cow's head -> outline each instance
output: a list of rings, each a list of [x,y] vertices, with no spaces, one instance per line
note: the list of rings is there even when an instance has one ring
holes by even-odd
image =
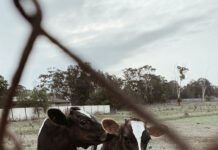
[[[121,125],[120,125],[113,120],[111,119],[104,119],[102,122],[103,128],[109,133],[118,136],[120,141],[121,147],[122,150],[146,150],[147,146],[148,143],[151,138],[151,136],[158,137],[164,134],[164,133],[163,129],[168,127],[164,126],[164,125],[160,128],[154,126],[147,128],[145,123],[142,121],[138,119],[132,118],[134,119],[125,120],[125,123]]]
[[[99,144],[106,141],[111,136],[108,136],[104,130],[101,125],[94,117],[87,113],[81,110],[77,107],[71,107],[69,114],[65,116],[59,109],[49,109],[48,112],[48,116],[50,120],[56,124],[65,128],[66,128],[67,132],[67,136],[73,141],[71,142],[78,145],[75,146],[79,146],[85,148],[86,148],[91,145],[94,145]]]

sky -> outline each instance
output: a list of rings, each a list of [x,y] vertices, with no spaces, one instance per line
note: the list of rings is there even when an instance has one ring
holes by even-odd
[[[94,68],[122,77],[122,71],[126,68],[132,67],[137,68],[146,65],[150,65],[156,69],[156,74],[163,76],[168,80],[174,80],[178,78],[176,66],[180,65],[189,68],[184,84],[202,77],[207,78],[213,85],[218,85],[218,69],[215,68],[218,66],[218,0],[196,0],[192,1],[188,0],[110,0],[85,0],[39,0],[43,13],[42,26],[51,34],[59,40],[73,52],[77,54],[86,61],[91,63]],[[0,74],[10,83],[19,62],[20,56],[31,29],[27,22],[18,13],[11,0],[0,0],[0,53]],[[40,74],[46,73],[48,68],[55,67],[66,71],[67,66],[75,64],[69,57],[64,54],[44,37],[39,37],[36,42],[24,71],[20,84],[24,85],[26,88],[31,89],[39,83],[38,78]],[[27,11],[32,13],[34,8],[28,0],[23,0],[23,4]]]

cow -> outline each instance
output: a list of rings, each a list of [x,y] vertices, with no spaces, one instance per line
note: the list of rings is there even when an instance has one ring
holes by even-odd
[[[96,145],[104,142],[108,140],[112,137],[111,135],[106,133],[101,124],[91,115],[83,111],[78,107],[71,107],[68,116],[63,113],[58,109],[49,109],[47,112],[48,117],[43,123],[39,131],[37,145],[37,150],[76,150],[78,146],[79,147],[86,148],[91,145]]]
[[[104,119],[102,122],[103,128],[109,133],[116,136],[113,139],[104,143],[94,147],[92,147],[92,149],[97,150],[146,150],[147,146],[148,143],[151,138],[151,136],[158,137],[164,134],[164,130],[162,129],[166,129],[168,128],[164,125],[163,125],[159,128],[154,126],[150,127],[146,127],[146,123],[139,119],[135,118],[133,118],[125,120],[125,123],[120,125],[117,123],[112,119]]]

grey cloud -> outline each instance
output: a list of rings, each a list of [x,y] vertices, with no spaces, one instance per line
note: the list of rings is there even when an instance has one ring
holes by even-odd
[[[105,69],[119,63],[124,59],[133,55],[147,50],[148,46],[155,44],[167,39],[168,44],[172,40],[183,38],[187,36],[187,34],[195,34],[208,29],[208,25],[217,24],[218,10],[217,1],[195,1],[186,3],[184,8],[168,6],[164,3],[164,9],[161,9],[158,13],[155,2],[149,1],[153,4],[151,9],[141,8],[140,9],[135,8],[130,5],[126,5],[119,1],[112,0],[108,1],[103,1],[65,0],[61,1],[45,0],[40,0],[44,13],[43,24],[51,33],[65,44],[77,38],[84,38],[93,35],[96,37],[79,43],[71,44],[70,47],[75,48],[77,52],[95,64],[98,64],[98,67]],[[24,20],[15,17],[8,18],[7,13],[7,9],[1,9],[6,13],[3,16],[3,20],[4,24],[2,24],[0,41],[2,41],[2,49],[21,49],[27,37],[28,30]],[[92,23],[99,24],[115,20],[119,20],[124,24],[122,28],[110,28],[106,30],[98,31],[89,31],[81,33],[72,34],[69,31],[78,27]],[[37,69],[38,71],[42,67],[50,65],[58,66],[70,64],[69,61],[65,61],[61,55],[58,55],[52,59],[47,57],[47,53],[37,51],[37,55],[42,63],[38,64]],[[54,49],[53,47],[44,47],[40,41],[35,48],[43,50]],[[18,57],[16,52],[13,57],[14,58]],[[7,60],[4,58],[4,64],[7,64]],[[8,13],[11,15],[18,15],[16,13],[12,14]],[[63,29],[67,29],[68,31],[64,32]],[[6,50],[3,54],[7,55]],[[160,46],[158,49],[161,50]]]
[[[113,34],[111,34],[99,35],[98,38],[94,39],[90,42],[86,43],[86,45],[79,48],[82,53],[83,54],[90,57],[92,59],[99,63],[100,62],[105,62],[100,64],[102,68],[108,67],[113,65],[119,63],[123,58],[130,57],[133,52],[138,53],[142,50],[146,50],[146,46],[158,41],[163,40],[167,38],[171,38],[176,35],[180,34],[180,32],[185,31],[188,26],[197,23],[204,19],[201,17],[195,17],[193,18],[188,18],[172,23],[171,23],[156,30],[150,31],[139,31],[135,29],[136,30],[128,31],[120,31],[122,32],[117,31],[118,33],[113,32]]]
[[[191,12],[197,5],[193,5],[188,8],[179,10],[178,15],[173,14],[173,20],[165,22],[157,29],[150,30],[145,31],[146,23],[150,21],[154,23],[158,23],[157,19],[163,18],[171,14],[166,13],[163,15],[155,16],[155,18],[149,17],[149,20],[142,14],[138,14],[136,10],[132,12],[130,8],[123,6],[117,5],[113,2],[97,1],[99,2],[89,2],[78,4],[80,9],[78,11],[74,11],[74,5],[72,5],[72,8],[68,6],[64,10],[72,9],[72,15],[69,13],[68,23],[64,22],[64,27],[71,29],[71,28],[86,24],[92,22],[96,22],[105,20],[110,19],[115,19],[117,18],[122,20],[126,23],[124,28],[109,30],[102,32],[88,32],[76,34],[69,34],[59,35],[64,37],[66,39],[70,39],[89,36],[90,35],[96,35],[96,38],[83,42],[83,45],[79,45],[75,44],[70,47],[76,47],[81,54],[98,62],[105,62],[100,64],[103,67],[107,67],[114,64],[119,63],[123,58],[131,56],[132,53],[137,53],[142,50],[146,50],[146,46],[159,41],[169,38],[177,37],[200,32],[200,28],[196,29],[195,30],[195,26],[199,26],[198,27],[207,22],[207,17],[211,15],[211,10],[206,7],[204,13],[192,15],[189,17],[184,17],[181,15],[189,10]],[[204,5],[200,3],[197,3],[199,8]],[[197,12],[198,8],[194,10]],[[77,7],[76,3],[75,7]]]

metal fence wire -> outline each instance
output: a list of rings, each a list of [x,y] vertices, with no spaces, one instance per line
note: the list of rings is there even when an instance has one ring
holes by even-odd
[[[54,44],[62,51],[72,58],[73,60],[77,62],[80,67],[85,71],[90,74],[93,81],[98,82],[102,86],[106,88],[119,102],[127,106],[140,117],[150,123],[159,127],[162,127],[162,123],[158,120],[149,112],[145,109],[135,104],[136,99],[126,94],[118,88],[111,83],[110,83],[102,76],[98,73],[91,67],[88,65],[80,58],[47,32],[41,25],[41,23],[43,16],[39,3],[35,0],[32,1],[34,6],[35,6],[36,10],[35,14],[31,15],[27,14],[21,4],[21,0],[13,0],[16,7],[20,13],[31,26],[32,27],[31,32],[24,48],[20,62],[14,75],[12,80],[12,84],[6,96],[5,100],[4,109],[1,117],[0,128],[0,150],[6,150],[3,144],[3,138],[6,136],[10,137],[13,141],[15,146],[14,146],[16,150],[23,150],[22,145],[20,141],[17,136],[7,129],[8,119],[9,112],[12,107],[12,98],[15,94],[15,90],[19,82],[21,77],[28,58],[32,50],[33,46],[35,42],[39,36],[43,36],[50,40]],[[164,127],[163,129],[170,140],[177,145],[178,149],[183,150],[194,150],[190,143],[184,142],[180,135],[171,128],[165,129]],[[206,150],[218,150],[218,142],[205,149]],[[218,137],[213,137],[217,139]]]

